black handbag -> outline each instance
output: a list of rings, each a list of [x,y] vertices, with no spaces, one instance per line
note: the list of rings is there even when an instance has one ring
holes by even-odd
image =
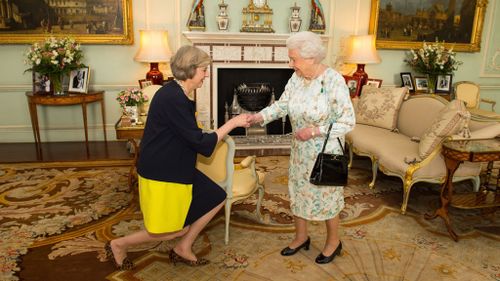
[[[330,132],[333,124],[330,124],[328,131],[322,150],[317,157],[311,173],[310,179],[310,183],[315,185],[338,186],[343,186],[347,185],[348,175],[348,166],[349,158],[346,154],[342,145],[339,138],[337,137],[340,146],[343,154],[334,154],[324,153],[329,137]]]

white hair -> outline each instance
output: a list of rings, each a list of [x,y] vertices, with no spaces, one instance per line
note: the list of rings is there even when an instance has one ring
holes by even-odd
[[[286,41],[286,45],[288,49],[296,49],[299,53],[302,58],[313,58],[318,63],[322,61],[326,56],[326,51],[320,36],[312,32],[308,31],[304,31],[295,34],[289,37]]]

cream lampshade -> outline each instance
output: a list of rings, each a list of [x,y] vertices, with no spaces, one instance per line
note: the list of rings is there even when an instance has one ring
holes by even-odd
[[[141,62],[150,62],[150,70],[146,75],[146,79],[151,80],[154,84],[161,85],[163,82],[163,74],[159,71],[158,66],[158,62],[168,62],[170,59],[172,54],[171,50],[169,46],[168,37],[168,32],[164,30],[140,30],[140,47],[134,59],[135,60]]]
[[[357,69],[353,76],[356,77],[361,77],[361,85],[365,85],[368,78],[368,74],[364,70],[365,64],[369,64],[380,63],[381,60],[377,53],[375,45],[375,35],[354,35],[350,37],[348,53],[345,59],[345,63],[353,63],[357,64]]]

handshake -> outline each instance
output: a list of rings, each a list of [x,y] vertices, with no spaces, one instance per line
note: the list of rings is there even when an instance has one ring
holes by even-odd
[[[255,113],[257,114],[241,114],[235,117],[228,121],[232,123],[234,127],[243,127],[247,128],[254,124],[259,123],[263,121],[263,116],[259,113]]]

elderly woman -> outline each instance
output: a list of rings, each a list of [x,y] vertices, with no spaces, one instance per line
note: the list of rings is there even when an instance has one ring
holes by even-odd
[[[192,266],[205,265],[209,261],[196,257],[192,250],[192,246],[199,233],[220,209],[223,205],[226,197],[226,192],[195,168],[196,157],[197,153],[207,156],[211,155],[217,143],[235,127],[244,126],[248,127],[247,115],[240,115],[230,120],[214,132],[208,133],[204,132],[198,127],[195,117],[195,105],[192,94],[195,89],[200,88],[207,75],[207,68],[211,62],[210,57],[200,49],[190,46],[182,46],[171,59],[171,68],[175,80],[160,88],[152,100],[148,114],[148,118],[141,143],[141,152],[138,164],[140,206],[143,214],[145,229],[111,241],[104,246],[109,259],[114,262],[117,268],[123,270],[132,269],[133,263],[126,256],[127,250],[130,246],[153,241],[163,241],[181,237],[180,241],[170,252],[170,259],[173,263],[182,262]]]
[[[316,263],[322,264],[331,262],[341,251],[342,247],[338,232],[339,224],[339,213],[344,208],[343,186],[315,186],[308,181],[317,155],[321,150],[330,124],[333,124],[330,134],[330,140],[335,140],[338,136],[344,143],[344,135],[354,128],[355,122],[355,117],[347,86],[342,76],[336,71],[321,63],[325,56],[325,49],[319,36],[311,32],[300,32],[290,37],[286,42],[290,60],[289,64],[295,71],[289,80],[279,100],[258,113],[251,116],[250,121],[264,125],[274,120],[288,115],[291,121],[294,138],[292,141],[289,168],[289,190],[291,211],[294,215],[295,231],[295,238],[280,252],[284,256],[293,255],[303,248],[308,251],[310,244],[307,227],[307,220],[325,221],[327,230],[326,242],[321,252],[316,259]],[[341,153],[341,147],[337,141],[329,141],[325,151],[331,153]]]

